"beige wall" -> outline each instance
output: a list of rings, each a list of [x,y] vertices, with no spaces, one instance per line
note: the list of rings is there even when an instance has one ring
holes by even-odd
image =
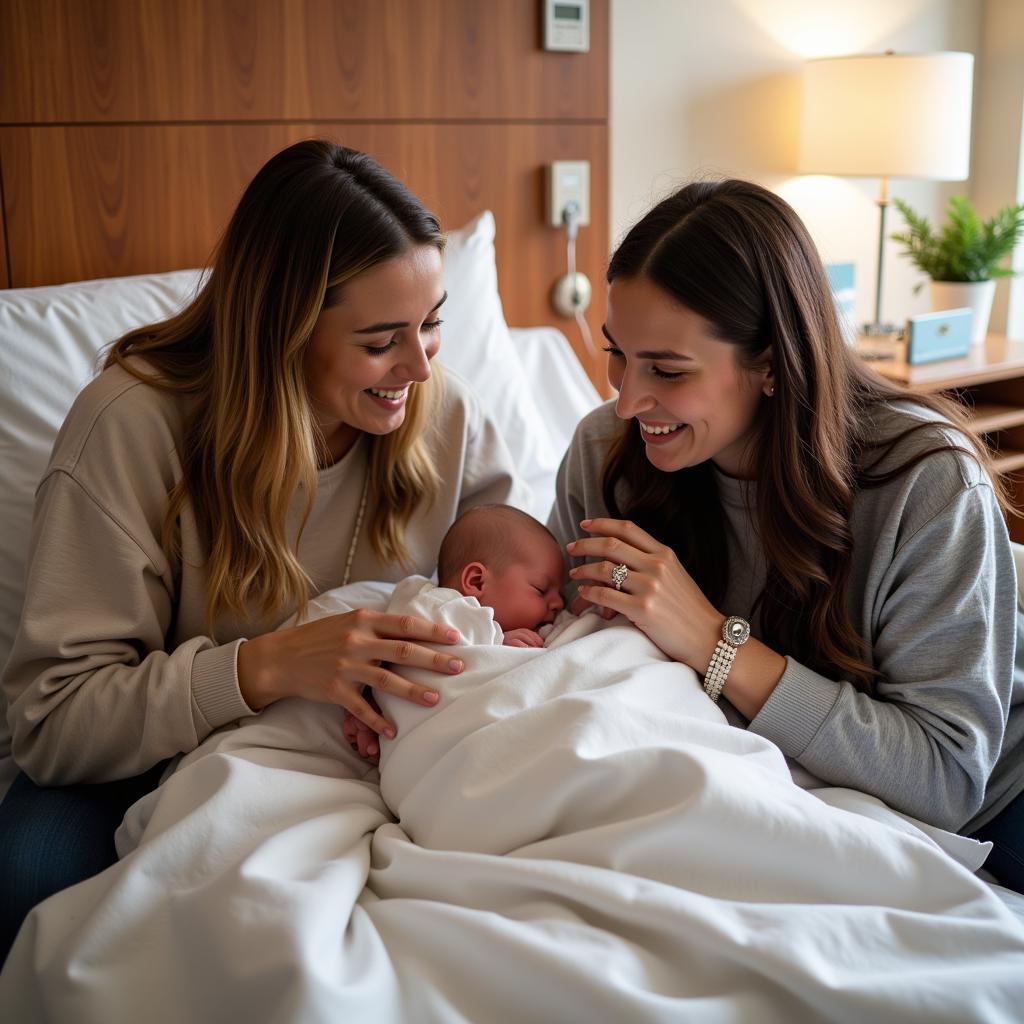
[[[987,217],[1012,202],[1024,202],[1024,2],[1020,0],[985,0],[983,34],[975,87],[979,93],[970,191],[981,214]],[[1011,281],[1003,281],[998,285],[990,329],[1007,333],[1016,338],[1024,338],[1024,245],[1018,245],[1013,266],[1022,275]]]
[[[975,53],[975,135],[978,127],[980,48],[985,32],[987,0],[612,0],[611,217],[613,243],[654,201],[676,185],[699,174],[748,177],[782,193],[805,218],[826,260],[856,262],[859,320],[870,319],[873,309],[878,227],[878,180],[797,176],[795,172],[801,65],[808,58],[861,52],[959,50]],[[886,251],[883,316],[897,321],[928,308],[927,288],[915,297],[911,289],[921,278],[890,242]],[[892,182],[891,191],[933,218],[941,215],[949,195],[970,193],[972,182],[946,183],[901,180]],[[899,214],[890,208],[889,231],[900,228]],[[1007,6],[1024,7],[1024,0],[1006,0]],[[971,173],[979,144],[975,140]]]

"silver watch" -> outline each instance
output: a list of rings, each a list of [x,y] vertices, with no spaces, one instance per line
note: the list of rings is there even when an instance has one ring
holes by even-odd
[[[750,623],[738,616],[729,616],[722,627],[722,639],[717,642],[704,678],[704,689],[713,702],[717,703],[736,655],[736,650],[750,638]]]

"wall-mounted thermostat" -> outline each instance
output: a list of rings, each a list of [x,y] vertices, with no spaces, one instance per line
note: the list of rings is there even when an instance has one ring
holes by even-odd
[[[544,37],[544,49],[554,51],[589,52],[589,0],[542,0]]]

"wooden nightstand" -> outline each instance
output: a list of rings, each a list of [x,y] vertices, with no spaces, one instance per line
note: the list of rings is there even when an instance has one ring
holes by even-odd
[[[912,366],[905,361],[905,347],[901,344],[862,337],[857,346],[862,355],[891,348],[897,352],[896,359],[869,359],[869,365],[882,375],[919,392],[947,392],[969,408],[972,422],[995,454],[995,467],[1003,478],[1013,505],[1024,512],[1024,360],[1024,342],[993,334],[988,336],[985,346],[974,346],[966,357]],[[1024,519],[1010,517],[1008,523],[1010,534],[1015,541],[1024,542]]]

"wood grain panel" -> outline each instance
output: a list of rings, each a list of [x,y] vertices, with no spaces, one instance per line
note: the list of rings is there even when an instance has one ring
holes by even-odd
[[[405,125],[291,125],[95,126],[0,129],[12,282],[15,287],[183,268],[204,263],[246,184],[270,155],[297,139],[322,134],[371,153],[435,209],[448,227],[458,226],[485,208],[496,210],[500,288],[509,323],[519,327],[555,323],[573,340],[585,368],[597,383],[603,380],[603,358],[581,352],[574,323],[560,318],[549,305],[549,290],[565,269],[564,234],[543,222],[543,167],[555,158],[591,160],[593,221],[579,235],[577,265],[594,282],[595,302],[587,317],[596,336],[604,315],[603,275],[607,253],[607,128],[603,125]]]
[[[6,230],[6,217],[5,212],[0,202],[0,288],[12,288],[8,263],[8,246]],[[2,196],[2,169],[3,165],[2,150],[0,148],[0,196]]]
[[[587,54],[556,54],[540,50],[540,3],[529,0],[160,0],[0,0],[0,124],[169,121],[480,119],[608,120],[608,0],[591,1],[591,51]]]

